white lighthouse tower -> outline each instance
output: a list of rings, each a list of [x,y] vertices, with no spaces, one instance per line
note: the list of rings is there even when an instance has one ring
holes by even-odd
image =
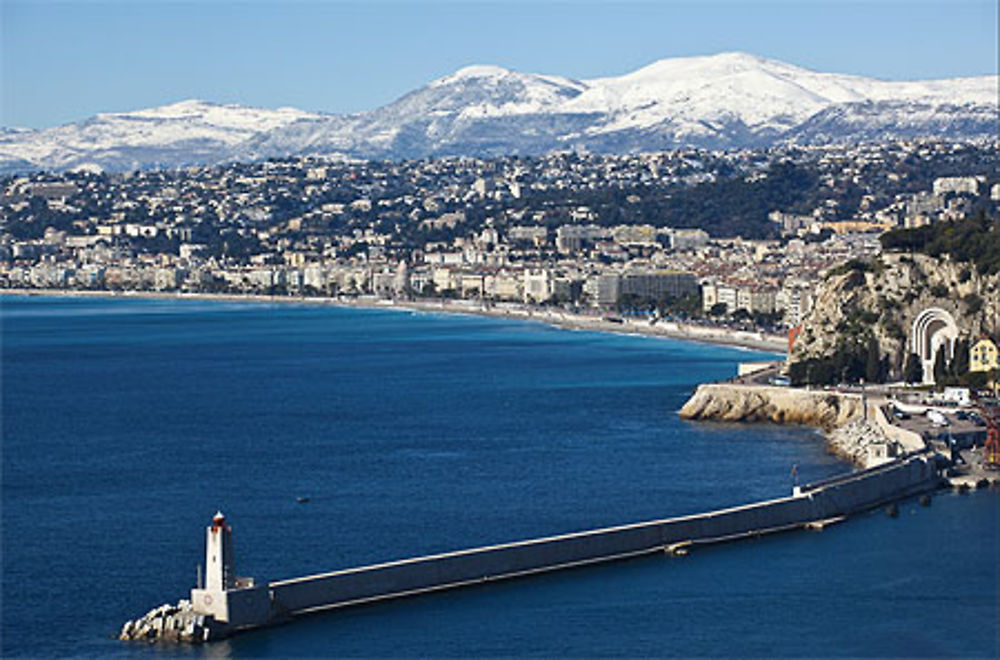
[[[196,613],[213,616],[215,621],[227,623],[231,626],[242,627],[266,624],[270,615],[270,596],[267,584],[257,584],[253,578],[235,576],[232,530],[220,510],[214,515],[211,525],[206,529],[205,584],[191,590],[191,604]]]
[[[224,514],[220,510],[213,518],[212,525],[206,528],[205,586],[205,591],[224,591],[235,587],[235,577],[233,565],[233,552],[232,529],[227,525]]]

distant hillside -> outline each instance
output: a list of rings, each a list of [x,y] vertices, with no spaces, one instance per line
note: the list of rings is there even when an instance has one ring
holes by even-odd
[[[289,108],[273,110],[191,101],[140,111],[102,114],[81,122],[39,131],[5,131],[0,134],[0,173],[37,169],[64,170],[77,168],[122,170],[304,155],[365,159],[409,159],[446,156],[538,155],[560,149],[613,154],[659,151],[684,147],[731,149],[768,147],[780,144],[821,144],[920,138],[995,139],[998,117],[997,76],[930,81],[891,82],[856,76],[818,72],[743,53],[721,53],[714,56],[664,59],[622,76],[585,80],[513,71],[495,66],[471,66],[434,81],[379,109],[343,116],[305,112]]]

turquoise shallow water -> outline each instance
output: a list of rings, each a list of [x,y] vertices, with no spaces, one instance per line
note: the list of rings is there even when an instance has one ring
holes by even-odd
[[[824,453],[815,433],[807,429],[684,423],[675,414],[697,382],[731,376],[737,362],[760,354],[670,340],[558,330],[532,323],[380,310],[212,302],[28,298],[2,298],[3,550],[3,656],[438,657],[499,656],[858,656],[995,657],[997,653],[997,493],[937,497],[930,509],[907,504],[898,520],[872,513],[818,534],[799,533],[699,551],[683,559],[644,559],[327,614],[198,650],[125,645],[110,638],[124,620],[187,595],[203,552],[203,525],[221,507],[234,525],[240,573],[275,579],[412,555],[705,510],[787,493],[792,463],[806,481],[848,469]]]

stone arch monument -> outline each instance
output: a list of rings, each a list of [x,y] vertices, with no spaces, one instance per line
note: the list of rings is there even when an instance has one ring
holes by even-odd
[[[934,366],[938,351],[943,349],[947,351],[946,355],[948,359],[953,359],[956,341],[958,336],[958,329],[953,317],[950,313],[940,308],[927,308],[917,315],[912,327],[911,342],[911,349],[920,359],[923,366],[923,383],[928,384],[934,384]]]

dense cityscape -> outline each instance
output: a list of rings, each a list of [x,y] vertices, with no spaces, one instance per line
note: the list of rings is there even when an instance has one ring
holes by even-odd
[[[171,171],[42,173],[3,179],[0,201],[0,287],[19,288],[248,293],[282,296],[374,296],[378,298],[459,298],[622,311],[652,310],[682,318],[702,316],[772,328],[795,326],[809,312],[820,276],[832,266],[879,252],[878,234],[896,227],[915,227],[998,211],[997,145],[922,141],[918,142],[729,152],[689,150],[631,156],[599,156],[565,153],[539,157],[465,158],[395,162],[337,162],[300,158]]]

